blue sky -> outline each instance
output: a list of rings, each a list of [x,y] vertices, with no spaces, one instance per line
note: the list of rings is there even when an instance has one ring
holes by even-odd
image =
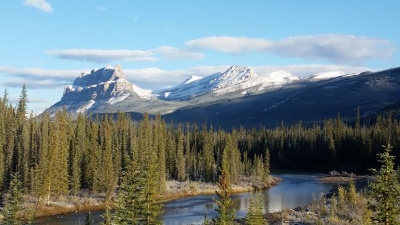
[[[8,90],[10,100],[13,104],[17,101],[23,84],[27,86],[29,101],[29,110],[39,113],[61,99],[64,85],[72,84],[73,80],[83,72],[109,65],[121,64],[128,80],[142,88],[156,90],[175,85],[192,75],[206,76],[216,72],[222,72],[232,65],[250,66],[260,75],[279,70],[285,70],[297,76],[302,77],[320,72],[341,70],[348,73],[391,68],[399,66],[400,57],[399,53],[400,33],[398,29],[400,1],[394,0],[351,1],[347,0],[323,1],[289,1],[281,0],[277,1],[261,0],[253,1],[235,0],[203,1],[99,0],[3,0],[0,9],[0,91]]]

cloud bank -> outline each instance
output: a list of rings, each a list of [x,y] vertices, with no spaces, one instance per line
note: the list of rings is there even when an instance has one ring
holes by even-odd
[[[176,85],[193,75],[204,77],[219,72],[223,72],[228,69],[231,65],[219,65],[215,66],[204,66],[192,67],[184,69],[170,70],[166,70],[155,67],[142,68],[138,69],[123,69],[127,79],[128,80],[142,88],[154,90],[159,90]],[[48,89],[60,89],[66,85],[71,84],[78,76],[84,72],[90,72],[92,69],[70,70],[50,70],[38,68],[15,68],[0,66],[0,74],[6,74],[10,79],[4,81],[1,85],[9,87],[21,87],[25,83],[31,88],[35,89],[39,88]],[[252,67],[258,75],[263,75],[280,70],[285,70],[301,78],[321,72],[340,71],[347,73],[355,73],[367,71],[373,71],[373,69],[366,67],[343,66],[335,65],[309,64],[301,64],[297,65],[275,66],[262,65]]]
[[[62,87],[67,84],[71,84],[75,78],[79,76],[84,70],[52,70],[37,68],[14,68],[10,67],[0,66],[0,74],[2,73],[7,75],[12,78],[4,81],[1,85],[8,87],[22,87],[23,84],[25,84],[31,88],[38,88],[53,89]]]
[[[105,63],[113,60],[130,61],[139,61],[148,62],[157,61],[157,58],[154,57],[154,53],[152,51],[134,50],[109,50],[87,49],[70,49],[68,50],[50,50],[46,52],[49,54],[56,55],[62,59],[70,59],[84,61],[89,61],[99,63]]]
[[[360,64],[365,60],[385,58],[390,58],[394,52],[394,48],[393,43],[388,40],[349,35],[335,34],[326,34],[322,35],[315,35],[291,37],[277,41],[273,41],[265,39],[248,38],[244,37],[214,36],[191,40],[185,43],[188,47],[199,50],[212,50],[232,54],[245,54],[257,52],[273,54],[278,56],[304,59],[309,60],[323,60],[336,63],[351,64]]]
[[[53,9],[51,5],[45,0],[25,0],[24,3],[24,5],[31,6],[37,8],[42,11],[49,13],[53,11]]]
[[[367,60],[378,59],[389,59],[393,54],[395,50],[394,44],[388,40],[349,35],[337,34],[326,34],[322,35],[315,35],[291,37],[275,41],[265,39],[257,38],[222,36],[212,36],[186,41],[183,48],[179,48],[168,46],[162,46],[148,50],[128,50],[124,49],[120,50],[82,49],[50,50],[46,53],[54,55],[62,59],[68,59],[101,63],[110,62],[114,60],[125,61],[130,61],[153,62],[161,60],[200,60],[206,57],[203,51],[210,50],[229,54],[238,55],[257,53],[265,53],[287,58],[296,58],[306,60],[310,60],[325,61],[337,64],[356,65],[360,65]]]
[[[110,62],[114,60],[118,61],[137,62],[153,62],[158,61],[162,59],[169,60],[179,60],[183,59],[196,60],[201,59],[204,57],[202,53],[195,52],[184,49],[177,48],[168,46],[162,46],[157,48],[149,50],[112,50],[90,49],[78,49],[56,50],[50,50],[46,51],[46,53],[54,55],[62,59],[67,59],[83,61],[88,61],[98,63],[105,63]]]

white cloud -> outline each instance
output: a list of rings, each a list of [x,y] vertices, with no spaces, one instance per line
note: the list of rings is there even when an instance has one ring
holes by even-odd
[[[40,9],[42,11],[49,13],[53,11],[53,9],[51,5],[45,0],[25,0],[24,3],[26,5],[34,7]]]
[[[282,57],[294,57],[294,58],[323,60],[337,63],[352,64],[359,64],[366,60],[373,59],[386,59],[391,57],[394,52],[394,47],[392,42],[388,40],[348,35],[336,34],[326,34],[324,35],[292,37],[276,41],[261,39],[241,37],[215,36],[208,37],[187,41],[186,44],[189,47],[202,50],[213,50],[233,54],[241,54],[257,52],[261,52],[275,54]]]
[[[30,79],[35,80],[45,79],[49,79],[61,81],[65,81],[72,80],[78,76],[82,73],[82,70],[53,70],[38,68],[15,68],[3,66],[0,66],[0,73],[4,73],[9,75],[10,76],[11,76]]]
[[[13,80],[8,80],[3,82],[2,85],[12,88],[20,88],[25,84],[28,89],[50,89],[61,88],[67,85],[71,83],[67,81],[60,82],[62,81],[57,81],[50,79],[35,80],[23,79],[11,79]]]
[[[253,52],[258,51],[265,51],[272,46],[272,42],[268,40],[264,39],[260,39],[243,37],[218,36],[217,36],[208,37],[187,41],[185,44],[190,47],[197,49],[208,49],[234,54],[241,54]]]
[[[198,60],[204,58],[204,55],[201,53],[191,51],[177,48],[172,47],[168,46],[162,46],[152,50],[156,53],[162,54],[161,55],[162,57],[168,59],[189,59]]]
[[[327,35],[313,36],[308,36],[292,37],[275,42],[273,46],[270,50],[271,51],[278,55],[286,57],[294,57],[306,59],[319,59],[331,61],[338,63],[345,63],[358,64],[366,60],[377,58],[388,58],[393,54],[394,48],[391,42],[387,40],[367,38],[368,37],[361,37],[349,35],[331,34],[325,34]]]
[[[132,61],[153,62],[157,61],[161,59],[173,60],[182,59],[187,59],[196,60],[201,59],[205,56],[202,53],[191,51],[187,49],[181,49],[173,47],[167,46],[162,46],[157,48],[149,50],[111,50],[89,49],[78,49],[56,50],[52,50],[46,51],[46,53],[54,55],[62,59],[68,59],[84,61],[89,61],[99,63],[106,63],[114,60],[125,61]]]
[[[69,59],[85,61],[89,61],[99,63],[105,63],[113,60],[132,61],[143,61],[147,62],[158,61],[154,56],[153,57],[154,53],[150,51],[134,50],[109,50],[87,49],[70,49],[66,50],[50,50],[46,53],[56,55],[60,58],[65,59]]]

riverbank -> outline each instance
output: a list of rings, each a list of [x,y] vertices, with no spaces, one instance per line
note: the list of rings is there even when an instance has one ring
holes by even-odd
[[[51,201],[49,206],[43,205],[39,206],[35,204],[35,198],[28,196],[24,196],[24,203],[23,207],[25,212],[22,217],[26,218],[52,216],[61,216],[65,214],[80,212],[100,210],[108,207],[115,208],[116,194],[109,203],[105,203],[105,194],[91,194],[88,192],[83,190],[76,196],[67,196],[57,199],[57,201]],[[210,195],[215,194],[218,189],[217,184],[201,182],[195,182],[191,181],[181,182],[171,180],[166,182],[166,192],[158,197],[164,202],[180,198],[202,195]],[[267,189],[281,182],[281,179],[271,176],[267,183],[247,180],[245,179],[232,186],[232,193],[237,193],[250,192],[256,190],[262,190]]]
[[[180,198],[202,195],[210,195],[215,194],[218,189],[218,185],[216,183],[194,182],[188,182],[168,181],[166,187],[166,191],[161,197],[162,201],[168,201]],[[270,177],[269,182],[249,181],[241,181],[236,184],[232,184],[232,193],[240,193],[249,192],[257,190],[264,190],[276,185],[282,181],[279,177]]]

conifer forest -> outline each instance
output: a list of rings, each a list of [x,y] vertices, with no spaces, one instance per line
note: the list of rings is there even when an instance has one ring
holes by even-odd
[[[53,115],[27,116],[27,90],[23,87],[19,102],[15,107],[10,104],[6,91],[0,101],[0,186],[3,197],[17,183],[24,194],[34,196],[39,204],[47,205],[49,201],[67,195],[78,195],[81,190],[87,190],[91,193],[105,193],[106,200],[110,200],[119,187],[119,193],[132,193],[129,189],[134,185],[145,187],[142,194],[151,198],[135,199],[154,206],[153,212],[161,211],[152,202],[156,201],[157,195],[165,191],[165,184],[167,180],[212,182],[217,183],[222,175],[231,183],[235,183],[244,177],[252,177],[261,181],[266,179],[270,172],[270,165],[275,168],[309,169],[366,171],[370,168],[380,168],[379,155],[385,150],[382,145],[390,144],[391,154],[399,156],[400,150],[400,122],[390,117],[378,117],[374,124],[361,121],[359,110],[355,116],[355,124],[350,125],[342,121],[339,114],[336,118],[326,119],[324,123],[306,126],[300,122],[291,126],[282,125],[274,128],[260,127],[249,130],[239,127],[227,131],[214,127],[210,124],[175,124],[171,121],[167,123],[160,115],[152,119],[146,113],[138,124],[133,122],[127,114],[89,116],[81,115],[73,119],[64,111],[58,111]],[[121,200],[118,204],[124,204],[126,209],[133,202]],[[138,203],[132,206],[138,211],[143,210]],[[128,217],[127,213],[116,210],[116,214],[121,213]],[[150,221],[137,224],[156,224]],[[122,221],[116,224],[126,224]]]

